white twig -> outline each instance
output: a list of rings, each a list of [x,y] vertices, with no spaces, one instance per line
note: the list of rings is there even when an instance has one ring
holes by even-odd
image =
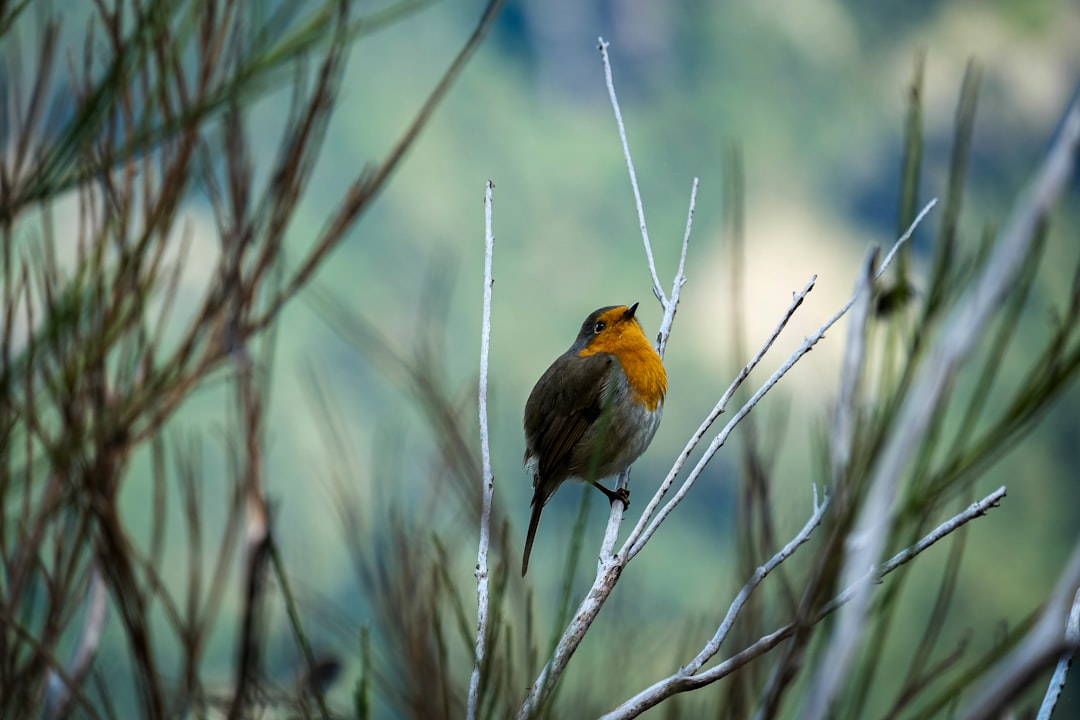
[[[1068,671],[1077,648],[1080,647],[1080,587],[1075,594],[1066,625],[1065,638],[1067,648],[1059,659],[1038,713],[1037,720],[1050,720],[1061,692],[1065,684]]]
[[[853,595],[862,584],[878,580],[905,564],[922,552],[974,518],[988,514],[989,510],[999,506],[1006,493],[1006,488],[1002,486],[981,500],[973,503],[964,511],[941,524],[915,544],[899,552],[882,565],[878,573],[872,568],[848,587],[828,604],[819,618],[823,617],[850,601]]]
[[[696,204],[696,198],[699,181],[696,176],[693,181],[687,219],[681,251],[678,269],[673,284],[669,300],[665,304],[664,314],[658,331],[656,348],[659,355],[663,358],[673,322],[679,303],[682,286],[686,283],[685,264]]]
[[[875,280],[879,279],[891,264],[897,253],[901,248],[911,237],[927,214],[936,206],[938,199],[933,197],[922,209],[902,236],[894,244],[874,276]],[[828,329],[850,310],[856,299],[856,295],[853,294],[846,304],[823,326],[822,330]]]
[[[813,531],[820,524],[828,504],[828,497],[819,503],[817,497],[817,490],[815,486],[814,491],[814,512],[799,533],[766,563],[756,569],[754,574],[743,587],[730,606],[726,615],[713,637],[696,657],[679,671],[684,675],[693,675],[700,671],[701,667],[715,656],[734,623],[738,615],[754,590],[771,572],[795,552],[798,548],[809,540]]]
[[[985,268],[963,295],[943,325],[911,385],[894,425],[896,431],[890,436],[871,475],[867,497],[848,541],[843,576],[847,583],[878,562],[893,518],[896,492],[907,465],[954,376],[982,335],[982,330],[1009,291],[1037,233],[1037,229],[1071,177],[1080,144],[1080,98],[1067,111],[1062,128],[1026,194],[999,235]],[[839,617],[812,689],[805,717],[809,720],[824,718],[841,681],[853,660],[865,627],[872,587],[865,585]]]
[[[769,651],[792,635],[797,625],[794,621],[764,636],[732,657],[706,670],[693,675],[686,674],[683,669],[647,688],[603,717],[603,720],[623,720],[636,717],[673,695],[705,686],[723,678],[749,662]],[[945,522],[917,543],[894,556],[878,570],[873,569],[857,582],[862,583],[875,578],[879,580],[907,562],[942,538],[973,519],[986,514],[992,508],[998,506],[1006,491],[1002,487],[980,501],[974,503],[964,511]],[[816,624],[850,600],[854,593],[855,587],[848,587],[825,606],[813,620]]]
[[[634,195],[641,233],[653,284],[653,293],[666,309],[670,303],[663,292],[657,272],[647,229],[642,201],[623,120],[614,87],[611,67],[607,51],[609,44],[601,37],[598,39],[604,70],[606,84],[618,127]]]
[[[656,348],[659,356],[663,358],[679,302],[682,288],[686,281],[685,266],[696,203],[696,198],[699,181],[695,176],[692,186],[688,214],[680,256],[679,266],[673,281],[670,298],[664,301],[664,313],[656,339]],[[623,505],[615,502],[612,506],[599,557],[601,563],[611,559],[624,513]],[[629,488],[629,469],[617,478],[617,488]]]
[[[602,571],[603,566],[612,563],[614,559],[613,555],[625,510],[623,503],[619,502],[613,502],[610,508],[609,518],[601,544],[598,556],[598,576]],[[616,488],[629,488],[630,468],[626,468],[618,477],[616,481]]]
[[[491,466],[487,401],[487,388],[491,322],[492,266],[494,238],[492,230],[492,200],[493,182],[487,181],[485,193],[485,260],[478,405],[482,461],[482,480],[483,484],[478,557],[475,573],[478,585],[477,635],[475,646],[475,660],[470,682],[467,709],[467,719],[475,720],[478,712],[480,674],[484,658],[487,635],[489,594],[488,552],[490,540],[490,520],[494,480]]]

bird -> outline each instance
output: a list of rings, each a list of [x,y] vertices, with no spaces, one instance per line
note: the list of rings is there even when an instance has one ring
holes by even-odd
[[[572,346],[552,363],[533,387],[524,409],[525,456],[524,465],[532,477],[533,489],[530,520],[522,561],[522,577],[526,572],[540,517],[545,504],[566,479],[575,478],[589,483],[605,494],[610,502],[621,501],[628,508],[628,490],[610,490],[597,480],[620,474],[644,453],[658,429],[667,388],[667,375],[660,357],[648,339],[635,315],[639,304],[610,306],[597,309],[586,317]]]

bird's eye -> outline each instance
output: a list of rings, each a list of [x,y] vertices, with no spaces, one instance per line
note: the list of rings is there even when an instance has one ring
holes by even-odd
[[[594,329],[594,334],[598,334],[602,332],[606,327],[606,322],[600,321],[595,324]]]

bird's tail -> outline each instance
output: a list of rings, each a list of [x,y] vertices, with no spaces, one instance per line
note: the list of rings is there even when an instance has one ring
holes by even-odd
[[[531,516],[524,549],[522,563],[522,576],[524,577],[527,571],[530,555],[539,521],[546,499],[543,490],[543,483],[538,483],[535,490],[531,505]]]

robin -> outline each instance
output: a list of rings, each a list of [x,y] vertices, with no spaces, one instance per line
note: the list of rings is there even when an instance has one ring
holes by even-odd
[[[667,386],[664,365],[634,316],[639,303],[628,306],[611,306],[598,309],[585,318],[574,344],[549,367],[535,385],[525,406],[524,421],[526,448],[523,462],[533,478],[534,491],[529,527],[522,561],[522,576],[527,572],[530,553],[543,507],[565,479],[575,478],[588,482],[604,493],[611,502],[620,501],[628,506],[628,490],[611,491],[596,480],[620,474],[647,449],[659,425]]]

